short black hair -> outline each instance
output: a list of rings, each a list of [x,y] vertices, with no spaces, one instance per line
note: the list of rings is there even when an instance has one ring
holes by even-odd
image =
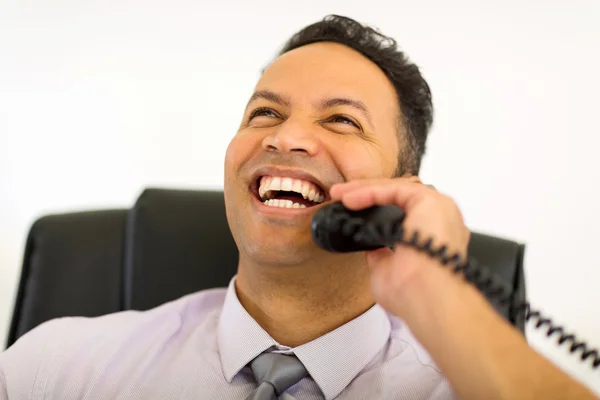
[[[433,121],[433,107],[430,87],[421,74],[419,69],[403,52],[398,49],[396,41],[392,38],[384,35],[374,28],[362,24],[350,18],[337,15],[328,15],[322,20],[306,27],[295,34],[288,40],[280,51],[279,55],[308,44],[320,42],[336,42],[347,46],[359,52],[374,63],[384,72],[395,88],[401,109],[399,114],[400,118],[399,125],[400,152],[395,176],[400,176],[406,173],[418,175],[425,150],[427,137]],[[406,131],[407,137],[403,139],[402,128]]]

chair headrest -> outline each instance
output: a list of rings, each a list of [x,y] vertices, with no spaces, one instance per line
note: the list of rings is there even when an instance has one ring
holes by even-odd
[[[199,290],[227,286],[237,270],[238,254],[237,248],[229,229],[226,217],[223,192],[218,191],[169,190],[165,189],[147,189],[140,196],[130,212],[126,236],[126,287],[130,291],[125,293],[125,308],[145,310]]]

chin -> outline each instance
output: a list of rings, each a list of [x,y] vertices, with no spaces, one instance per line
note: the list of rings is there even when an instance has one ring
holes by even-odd
[[[271,229],[271,235],[263,236],[261,240],[247,241],[244,245],[246,255],[251,259],[253,263],[261,265],[296,265],[306,263],[317,254],[317,246],[312,242],[312,238],[282,235],[278,234]],[[249,237],[257,237],[256,235]]]
[[[320,249],[313,240],[311,230],[312,213],[295,210],[288,214],[286,210],[267,207],[258,202],[251,196],[240,196],[235,199],[228,199],[227,215],[232,233],[240,253],[240,257],[245,256],[251,264],[280,265],[295,265],[305,263],[316,257]]]

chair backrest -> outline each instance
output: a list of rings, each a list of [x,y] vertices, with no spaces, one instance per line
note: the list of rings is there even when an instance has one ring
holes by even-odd
[[[26,243],[22,269],[12,318],[7,340],[8,347],[21,336],[38,325],[50,319],[66,316],[98,316],[120,310],[123,306],[123,283],[122,264],[123,264],[127,210],[105,210],[45,216],[37,220],[30,229]]]
[[[34,223],[29,232],[15,307],[7,341],[7,347],[28,331],[47,320],[64,316],[82,316],[93,317],[129,309],[146,310],[196,291],[217,287],[226,287],[237,270],[238,252],[227,223],[222,191],[204,191],[161,189],[146,189],[131,210],[112,210],[84,212],[45,216]],[[512,241],[473,232],[469,248],[470,254],[503,278],[512,288],[517,298],[526,299],[523,265],[524,245]],[[499,313],[524,332],[524,321],[515,319],[509,314],[508,307],[494,304]]]

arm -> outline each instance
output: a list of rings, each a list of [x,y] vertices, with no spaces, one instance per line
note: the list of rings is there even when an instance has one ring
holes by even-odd
[[[520,333],[500,317],[474,287],[458,279],[438,266],[439,271],[447,275],[419,281],[408,287],[407,304],[403,305],[408,324],[415,335],[428,350],[462,398],[513,399],[517,398],[546,399],[562,399],[566,398],[589,399],[595,398],[590,392],[574,381],[531,348]]]
[[[596,399],[591,392],[565,374],[531,348],[519,332],[501,318],[477,289],[441,266],[439,262],[413,248],[399,246],[394,250],[382,249],[366,254],[371,271],[373,294],[379,304],[405,321],[415,336],[429,352],[460,396],[466,399],[539,399],[562,399],[567,398]],[[374,205],[395,204],[407,212],[404,225],[408,233],[415,231],[436,239],[435,244],[447,244],[450,251],[465,254],[470,234],[455,203],[449,198],[411,179],[401,178],[350,182],[331,188],[332,200],[340,200],[350,209],[360,209]]]

